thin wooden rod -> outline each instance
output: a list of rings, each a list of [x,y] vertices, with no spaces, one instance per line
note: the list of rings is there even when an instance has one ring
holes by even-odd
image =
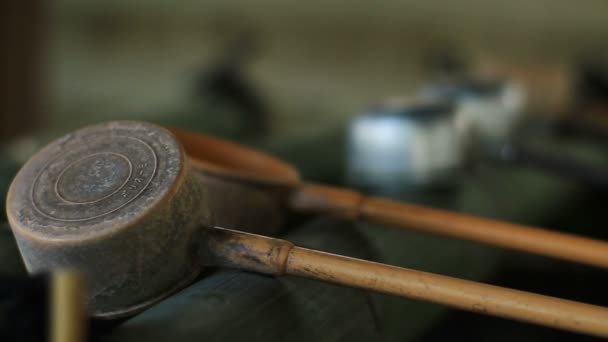
[[[386,225],[488,244],[519,251],[585,264],[602,268],[608,268],[608,242],[526,226],[421,206],[364,196],[352,191],[316,185],[305,185],[299,188],[291,203],[293,208],[300,211],[323,212],[353,219],[360,219],[364,221]]]
[[[541,325],[559,329],[599,336],[608,337],[608,309],[602,307],[536,294],[454,278],[376,263],[295,247],[290,254],[286,273],[307,278],[312,278],[347,286],[439,304],[468,311]]]
[[[608,338],[608,309],[597,306],[520,291],[444,276],[357,259],[296,247],[288,241],[271,238],[219,228],[204,229],[203,246],[206,260],[217,265],[276,275],[293,275],[408,298],[425,301],[474,312],[536,324],[559,329]]]

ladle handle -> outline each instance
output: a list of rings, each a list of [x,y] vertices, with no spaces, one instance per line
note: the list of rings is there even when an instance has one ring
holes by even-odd
[[[375,223],[388,225],[488,244],[544,256],[571,261],[608,269],[608,242],[526,226],[442,210],[365,196],[353,191],[317,185],[302,185],[293,197],[291,203],[292,208],[299,211],[318,212]]]
[[[203,240],[206,260],[210,260],[218,265],[275,275],[293,275],[392,295],[435,303],[474,312],[602,337],[608,337],[608,309],[602,307],[510,289],[428,273],[297,247],[287,241],[219,228],[208,228],[203,230]]]

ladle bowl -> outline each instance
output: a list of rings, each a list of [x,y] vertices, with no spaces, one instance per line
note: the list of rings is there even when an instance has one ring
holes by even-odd
[[[195,179],[183,150],[170,132],[155,125],[137,122],[121,121],[87,127],[65,136],[53,142],[30,159],[19,172],[9,190],[7,200],[7,215],[28,271],[34,273],[62,267],[76,267],[87,272],[90,286],[89,304],[94,315],[111,317],[128,315],[182,287],[198,275],[201,269],[200,264],[192,255],[192,237],[201,222],[208,222],[211,218],[210,210],[204,204],[209,202],[204,187]]]
[[[281,228],[287,212],[287,204],[285,200],[296,185],[300,183],[300,178],[297,170],[288,164],[259,152],[244,148],[232,143],[218,139],[174,128],[169,128],[177,140],[183,147],[195,172],[195,177],[204,183],[208,193],[214,200],[207,203],[212,215],[211,225],[242,230],[250,232],[268,235],[276,235]]]

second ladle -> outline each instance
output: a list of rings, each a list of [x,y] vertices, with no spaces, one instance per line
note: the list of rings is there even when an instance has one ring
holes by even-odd
[[[277,196],[277,200],[289,209],[299,212],[322,213],[347,219],[358,220],[388,225],[488,244],[544,256],[576,262],[608,269],[608,243],[588,238],[463,214],[373,197],[367,197],[354,191],[320,185],[306,184],[302,182],[296,169],[288,164],[264,154],[226,141],[176,129],[170,129],[183,146],[195,169],[205,174],[209,178],[215,178],[227,182],[253,184],[270,189]],[[229,201],[239,201],[237,197]]]

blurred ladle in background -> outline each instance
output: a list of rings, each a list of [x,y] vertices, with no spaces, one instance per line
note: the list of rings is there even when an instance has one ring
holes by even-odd
[[[67,267],[83,271],[90,286],[87,301],[92,314],[101,318],[116,318],[135,314],[190,283],[207,266],[221,266],[274,275],[291,275],[445,305],[470,311],[608,338],[608,309],[602,307],[514,290],[297,247],[288,241],[210,226],[207,204],[215,199],[208,196],[204,183],[194,177],[187,158],[178,141],[167,130],[151,124],[129,121],[121,121],[86,127],[56,140],[32,157],[23,167],[12,182],[7,198],[7,215],[28,271],[33,273]],[[250,156],[248,161],[261,160]]]
[[[451,189],[458,183],[463,157],[463,149],[455,123],[456,115],[453,101],[428,101],[419,98],[405,97],[395,97],[374,105],[353,119],[349,125],[347,159],[347,182],[355,188],[367,189],[376,194],[391,196],[409,194],[414,195],[422,189]]]
[[[592,239],[520,225],[383,199],[364,196],[354,191],[319,185],[306,184],[300,181],[296,168],[269,156],[226,141],[180,130],[173,129],[172,132],[183,146],[195,169],[209,177],[248,184],[257,184],[262,187],[271,186],[274,190],[278,200],[285,208],[298,212],[325,214],[353,220],[359,220],[479,242],[525,252],[577,262],[603,268],[608,268],[608,243]],[[241,200],[237,197],[216,199],[218,201],[231,201],[237,203]]]
[[[608,70],[596,54],[580,56],[566,65],[562,62],[523,63],[498,59],[494,56],[472,56],[459,47],[444,43],[426,54],[428,58],[424,60],[429,73],[430,84],[422,87],[421,96],[439,97],[443,101],[450,99],[458,104],[457,114],[458,128],[467,148],[468,161],[479,159],[502,162],[515,166],[531,168],[581,183],[595,189],[608,190],[608,166],[602,166],[578,158],[566,157],[561,152],[555,152],[519,141],[513,137],[514,128],[521,122],[552,129],[592,143],[604,142],[608,134],[606,115],[608,106]]]
[[[422,89],[420,96],[424,98],[439,101],[453,101],[456,106],[456,128],[462,142],[466,158],[462,163],[479,159],[501,162],[520,167],[527,167],[572,180],[597,189],[608,189],[608,166],[603,167],[575,158],[562,156],[556,152],[552,153],[544,149],[517,140],[513,133],[523,119],[526,100],[525,91],[514,82],[500,79],[463,79],[458,81],[442,82],[436,83]]]

